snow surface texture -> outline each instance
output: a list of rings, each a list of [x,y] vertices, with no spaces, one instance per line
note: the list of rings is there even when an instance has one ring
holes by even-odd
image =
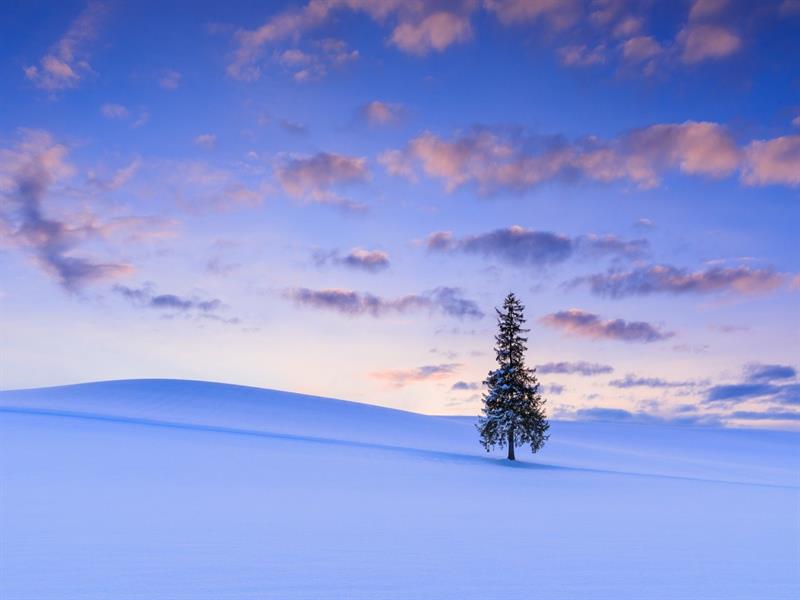
[[[768,600],[800,597],[800,463],[797,433],[590,422],[553,422],[550,441],[536,457],[519,450],[516,465],[481,450],[472,419],[432,417],[356,403],[229,385],[175,380],[136,380],[0,393],[0,595],[3,600],[47,600],[404,599],[596,599]]]

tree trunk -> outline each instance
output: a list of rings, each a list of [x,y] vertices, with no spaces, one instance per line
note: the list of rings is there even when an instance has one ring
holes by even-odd
[[[515,457],[514,436],[513,429],[508,431],[508,460],[514,461]]]

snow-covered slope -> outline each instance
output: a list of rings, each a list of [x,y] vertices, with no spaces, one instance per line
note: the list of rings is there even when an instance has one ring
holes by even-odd
[[[799,593],[798,434],[783,432],[708,429],[616,423],[553,423],[550,442],[541,453],[512,465],[480,449],[472,420],[421,415],[363,404],[246,387],[190,381],[136,379],[0,393],[0,598],[7,600],[93,599],[352,598],[793,598]]]

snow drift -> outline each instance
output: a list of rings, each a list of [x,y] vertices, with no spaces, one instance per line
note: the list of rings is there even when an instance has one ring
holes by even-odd
[[[471,419],[426,416],[363,404],[233,385],[171,380],[116,381],[0,393],[0,562],[0,596],[6,600],[92,599],[363,598],[792,598],[800,592],[797,505],[799,497],[797,434],[788,432],[710,429],[649,424],[554,422],[546,449],[534,457],[521,451],[518,465],[482,451]]]

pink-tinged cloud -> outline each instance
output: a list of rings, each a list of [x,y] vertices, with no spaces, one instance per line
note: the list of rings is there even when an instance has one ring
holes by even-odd
[[[605,46],[603,45],[592,47],[582,44],[576,44],[574,45],[569,45],[559,48],[557,52],[562,64],[567,66],[584,67],[605,63],[607,59]]]
[[[180,85],[182,77],[182,73],[172,70],[166,70],[158,80],[159,86],[168,91],[176,91]]]
[[[748,185],[760,185],[779,184],[793,186],[800,185],[800,135],[792,135],[775,138],[771,140],[762,140],[751,142],[745,149],[745,162],[742,174],[742,181]]]
[[[683,47],[681,58],[684,63],[691,64],[728,57],[739,51],[742,45],[741,38],[733,31],[723,26],[690,24],[679,34],[678,39]]]
[[[771,269],[754,269],[746,266],[734,267],[715,267],[702,271],[693,272],[668,265],[653,265],[626,271],[614,271],[577,278],[568,283],[568,287],[586,284],[593,294],[615,298],[656,294],[670,294],[674,295],[693,294],[728,293],[746,295],[765,293],[776,289],[786,281],[786,276]]]
[[[388,41],[399,49],[413,54],[422,55],[434,50],[441,51],[451,45],[468,39],[473,35],[468,15],[476,8],[475,0],[457,0],[450,2],[447,11],[433,3],[399,0],[310,0],[300,9],[289,9],[271,17],[261,26],[253,30],[241,29],[235,33],[236,48],[232,60],[227,69],[228,75],[233,78],[248,81],[258,80],[261,75],[260,62],[267,46],[273,46],[287,40],[299,40],[303,35],[328,23],[337,11],[346,10],[364,13],[379,24],[391,19],[395,24]]]
[[[634,63],[641,63],[659,56],[663,50],[657,40],[650,36],[638,36],[626,40],[623,44],[623,56],[625,60]]]
[[[430,313],[440,313],[449,317],[479,319],[483,317],[483,313],[475,302],[465,297],[459,288],[439,287],[422,294],[413,294],[395,298],[384,298],[371,294],[336,288],[316,290],[307,288],[293,288],[285,291],[284,296],[293,301],[299,306],[336,312],[349,316],[364,316],[381,317],[392,314],[412,312],[424,310]]]
[[[129,115],[129,111],[124,105],[109,103],[101,105],[101,114],[108,119],[126,119]]]
[[[337,250],[326,252],[317,252],[314,256],[314,261],[317,266],[323,266],[328,264],[332,264],[375,273],[388,269],[390,265],[389,255],[385,252],[377,250],[367,250],[360,248],[354,248],[344,256]]]
[[[215,149],[217,142],[217,135],[210,133],[206,133],[198,135],[194,139],[194,144],[202,148],[209,150]]]
[[[441,51],[454,44],[464,42],[472,38],[472,28],[469,20],[469,16],[445,11],[439,11],[425,16],[420,22],[413,22],[409,21],[401,23],[394,29],[390,39],[391,43],[407,53],[423,56],[433,51]]]
[[[347,199],[334,192],[334,188],[367,181],[370,177],[365,158],[322,152],[309,157],[291,157],[277,167],[276,176],[284,192],[293,199],[320,204],[330,204],[349,211],[363,211],[366,207],[362,204]]]
[[[419,171],[429,177],[443,180],[446,191],[451,192],[468,183],[476,183],[482,193],[492,193],[500,190],[525,191],[545,182],[581,178],[604,182],[629,181],[642,188],[651,188],[658,185],[662,173],[675,169],[687,174],[721,177],[731,174],[740,165],[741,153],[725,128],[715,123],[687,121],[681,124],[660,124],[627,132],[617,138],[609,140],[587,137],[571,142],[557,136],[535,136],[485,128],[476,128],[450,139],[443,138],[431,132],[425,132],[410,141],[405,148],[385,151],[379,160],[389,173],[414,179]]]
[[[649,245],[646,240],[624,240],[612,235],[596,235],[592,234],[572,237],[550,232],[531,230],[515,225],[485,233],[456,238],[450,231],[434,232],[427,237],[426,242],[427,250],[441,252],[457,252],[480,255],[500,260],[509,264],[521,266],[541,266],[561,263],[576,255],[594,257],[612,256],[619,258],[637,258],[647,252]]]
[[[598,340],[605,339],[633,343],[648,343],[662,341],[674,336],[675,333],[664,331],[647,322],[639,321],[627,321],[622,319],[604,320],[596,314],[575,308],[546,315],[539,320],[546,326],[559,330],[569,335]]]
[[[392,387],[400,388],[413,383],[417,383],[427,381],[436,381],[448,379],[457,372],[461,365],[457,363],[450,363],[446,364],[428,365],[412,369],[390,369],[372,372],[369,377],[386,383]]]
[[[545,21],[556,30],[561,30],[575,23],[581,15],[582,9],[578,0],[484,0],[484,5],[487,10],[495,15],[501,23],[508,26],[529,24],[541,20]]]
[[[9,243],[30,253],[36,265],[51,276],[67,291],[78,292],[86,283],[117,278],[131,273],[134,269],[130,264],[101,262],[91,257],[77,253],[80,245],[86,240],[109,233],[113,228],[100,222],[92,215],[84,212],[53,217],[45,213],[45,204],[55,185],[68,181],[76,169],[66,161],[68,150],[66,146],[56,143],[46,131],[22,130],[20,142],[14,147],[0,150],[0,192],[4,197],[0,218],[3,232]]]
[[[39,65],[31,65],[24,69],[25,76],[39,88],[52,92],[76,87],[82,78],[87,74],[92,73],[92,68],[88,61],[87,44],[96,37],[98,26],[108,10],[104,2],[90,1],[82,12],[74,19],[65,33],[41,59]]]
[[[375,100],[367,103],[360,107],[358,112],[361,119],[372,125],[387,125],[399,122],[403,118],[405,111],[401,105],[397,104],[384,102]]]
[[[693,21],[716,17],[722,14],[724,11],[730,4],[729,0],[694,0],[690,9],[689,16],[689,20]]]

